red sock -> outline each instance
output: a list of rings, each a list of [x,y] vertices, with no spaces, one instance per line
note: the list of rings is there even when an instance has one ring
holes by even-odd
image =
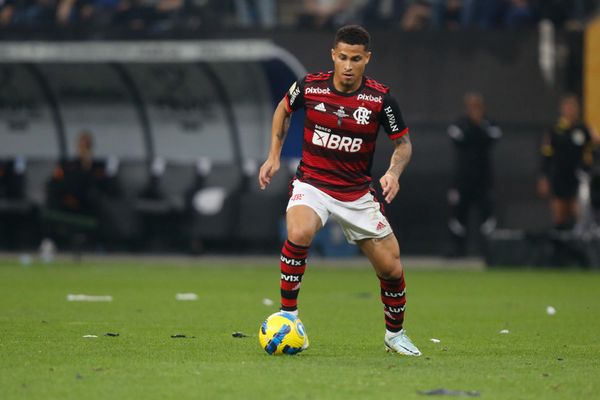
[[[283,246],[280,259],[281,277],[281,311],[293,311],[297,310],[297,300],[303,275],[306,268],[306,260],[309,248],[297,245],[287,239]]]
[[[403,326],[405,306],[406,303],[404,274],[402,273],[401,279],[391,280],[380,278],[379,277],[381,290],[381,299],[384,305],[384,311],[386,327],[389,332],[399,332]]]

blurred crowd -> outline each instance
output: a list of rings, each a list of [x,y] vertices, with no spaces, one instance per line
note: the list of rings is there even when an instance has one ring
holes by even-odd
[[[246,28],[257,28],[270,29],[280,27],[295,28],[333,28],[349,23],[359,23],[371,28],[388,28],[395,27],[408,31],[432,29],[513,29],[533,26],[542,19],[550,20],[559,28],[582,29],[588,19],[595,15],[600,7],[600,0],[0,0],[0,29],[53,29],[68,27],[120,28],[143,31],[164,31],[205,27]]]

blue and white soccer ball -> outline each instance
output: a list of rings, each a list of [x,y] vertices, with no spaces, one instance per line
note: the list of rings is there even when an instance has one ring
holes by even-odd
[[[287,312],[279,312],[269,316],[261,325],[259,331],[259,342],[261,347],[270,355],[280,355],[284,354],[291,355],[297,354],[306,348],[308,344],[308,339],[303,325],[299,318]]]

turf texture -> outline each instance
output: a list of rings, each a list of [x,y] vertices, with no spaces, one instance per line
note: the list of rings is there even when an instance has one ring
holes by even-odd
[[[420,270],[407,268],[408,302],[405,328],[424,354],[420,358],[409,358],[386,353],[382,342],[384,325],[377,280],[369,267],[339,268],[309,265],[300,297],[300,313],[312,346],[297,356],[270,357],[258,346],[257,333],[262,320],[277,309],[279,269],[275,258],[272,265],[176,265],[116,262],[35,264],[25,267],[9,261],[0,262],[0,399],[418,399],[435,398],[418,393],[435,389],[475,391],[484,399],[600,399],[600,274],[594,272],[511,270],[479,271]],[[67,294],[112,295],[113,302],[67,302]],[[176,293],[198,293],[197,301],[176,301]],[[246,338],[231,337],[236,330],[248,334]],[[263,298],[273,299],[276,305],[264,306]],[[556,315],[547,314],[548,305],[556,308]],[[176,333],[187,337],[172,338]],[[104,336],[110,332],[120,336]]]

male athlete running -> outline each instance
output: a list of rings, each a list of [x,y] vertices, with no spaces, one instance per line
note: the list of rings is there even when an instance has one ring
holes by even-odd
[[[297,315],[297,299],[310,245],[317,232],[331,216],[339,222],[348,241],[357,244],[372,264],[379,279],[386,326],[384,341],[387,350],[405,355],[418,356],[422,354],[406,334],[403,325],[405,306],[405,283],[398,242],[371,187],[371,168],[377,134],[381,124],[395,146],[388,171],[379,179],[385,200],[389,204],[399,192],[399,179],[411,157],[412,148],[408,133],[396,100],[391,96],[387,87],[363,75],[371,57],[369,33],[359,25],[344,26],[337,31],[331,53],[334,66],[334,72],[310,74],[293,84],[274,112],[272,127],[272,141],[268,158],[259,171],[259,185],[264,190],[280,167],[280,156],[290,116],[293,111],[304,108],[306,114],[302,158],[293,183],[293,190],[287,208],[287,240],[282,248],[281,261],[281,310]]]

